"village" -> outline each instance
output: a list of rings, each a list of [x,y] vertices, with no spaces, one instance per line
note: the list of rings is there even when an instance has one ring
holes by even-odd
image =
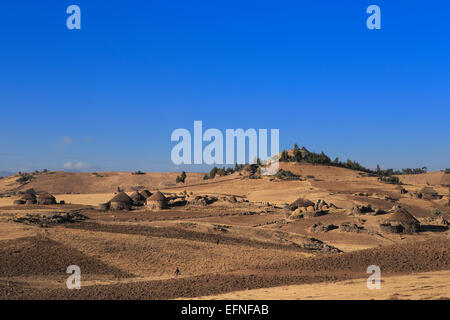
[[[318,164],[287,162],[281,161],[278,175],[270,176],[261,175],[261,164],[238,166],[232,170],[214,169],[210,174],[196,173],[103,172],[87,173],[42,172],[31,175],[25,182],[17,175],[0,179],[0,227],[2,234],[0,285],[3,297],[46,297],[50,294],[62,298],[114,298],[125,287],[134,288],[127,298],[171,299],[237,293],[247,288],[273,287],[323,281],[329,277],[338,280],[363,278],[368,265],[379,265],[383,274],[394,278],[414,272],[443,272],[448,269],[449,201],[447,182],[450,174],[439,172],[399,175],[400,184],[386,182],[362,171]],[[65,276],[65,268],[70,265],[79,265],[83,279],[81,290],[67,290],[57,285]],[[39,255],[40,267],[30,264]],[[367,298],[375,293],[360,293]],[[248,272],[256,277],[242,277]],[[35,284],[28,283],[31,275]],[[436,288],[436,295],[444,294]],[[196,282],[194,287],[184,285]]]

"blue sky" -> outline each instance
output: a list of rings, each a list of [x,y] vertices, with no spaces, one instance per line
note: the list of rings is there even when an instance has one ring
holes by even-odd
[[[295,142],[317,152],[323,151],[333,158],[352,159],[372,168],[379,164],[384,168],[427,167],[434,170],[450,167],[450,5],[448,1],[258,1],[58,1],[3,1],[0,10],[0,106],[1,110],[0,141],[0,171],[46,169],[177,171],[170,159],[170,152],[175,143],[170,141],[170,134],[177,128],[193,129],[193,120],[202,120],[204,128],[279,128],[281,148],[291,148]],[[381,30],[367,30],[365,9],[373,3],[381,7]],[[67,30],[66,25],[66,9],[71,3],[81,7],[81,30]]]

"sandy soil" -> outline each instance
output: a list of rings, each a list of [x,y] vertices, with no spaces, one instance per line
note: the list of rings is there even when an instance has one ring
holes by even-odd
[[[269,288],[239,291],[219,295],[198,297],[195,299],[232,300],[339,300],[343,299],[348,300],[363,300],[410,299],[414,300],[437,299],[450,299],[450,271],[446,271],[419,273],[410,275],[392,276],[382,279],[380,289],[368,289],[366,282],[368,278],[357,279],[332,283],[325,283],[298,285],[284,286]]]
[[[433,220],[431,209],[439,209],[443,218],[450,220],[450,210],[445,201],[416,199],[407,194],[400,194],[396,186],[381,183],[375,178],[342,168],[286,163],[281,166],[303,176],[301,181],[283,181],[269,178],[249,179],[240,174],[204,181],[201,174],[190,174],[185,185],[174,185],[176,174],[159,174],[133,175],[129,173],[72,174],[64,173],[40,174],[27,184],[19,185],[14,176],[0,180],[0,238],[0,299],[167,299],[200,297],[215,298],[243,297],[263,299],[319,299],[328,298],[383,299],[406,298],[434,299],[447,298],[450,264],[450,232]],[[219,197],[218,201],[205,206],[193,204],[154,212],[138,206],[130,211],[98,211],[95,206],[110,199],[119,185],[129,193],[137,186],[173,194],[186,191],[190,199],[206,194]],[[354,204],[368,205],[389,211],[395,204],[401,204],[427,227],[414,234],[388,234],[381,232],[379,225],[390,213],[374,216],[350,216],[345,209]],[[285,205],[300,197],[314,201],[321,199],[340,207],[321,216],[299,219],[290,219]],[[52,192],[65,205],[12,205],[13,200],[18,198],[17,191],[29,189]],[[14,219],[30,214],[39,217],[76,212],[88,217],[86,221],[48,225],[37,223],[17,223]],[[383,276],[383,290],[368,294],[360,282],[365,279],[367,265],[380,265]],[[66,267],[73,264],[82,268],[83,289],[74,291],[65,288]],[[340,225],[344,223],[358,224],[359,232],[345,232],[340,227],[327,232],[315,232],[310,228],[316,223]],[[417,190],[424,186],[412,177],[404,187],[409,190]],[[434,188],[442,196],[449,190],[436,184]],[[231,203],[222,196],[237,196],[237,203]]]

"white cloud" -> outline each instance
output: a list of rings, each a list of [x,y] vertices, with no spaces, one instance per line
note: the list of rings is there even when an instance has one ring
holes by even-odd
[[[73,140],[69,137],[65,136],[61,139],[61,143],[64,145],[70,144],[72,141]]]
[[[71,163],[73,162],[69,161],[67,161],[69,162],[64,163],[62,167],[63,169],[70,170],[78,170],[87,169],[88,167],[88,165],[82,162]]]

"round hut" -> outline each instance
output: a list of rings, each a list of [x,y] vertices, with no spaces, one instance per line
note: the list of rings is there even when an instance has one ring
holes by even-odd
[[[140,191],[141,195],[146,199],[149,198],[152,194],[149,190],[145,189],[145,190]]]
[[[419,189],[419,193],[423,196],[420,198],[427,200],[440,199],[440,197],[438,193],[433,189],[429,187],[425,187],[420,190]]]
[[[124,192],[118,192],[109,202],[109,206],[111,210],[130,210],[133,203],[133,200]]]
[[[130,196],[130,197],[133,201],[133,205],[137,206],[141,206],[145,204],[146,200],[146,199],[142,194],[137,191]]]
[[[401,207],[397,206],[392,214],[390,214],[388,218],[384,221],[383,226],[392,226],[396,228],[399,232],[406,233],[414,233],[420,230],[420,222],[410,213],[405,209]]]
[[[312,207],[313,210],[315,205],[312,201],[300,197],[289,205],[288,208],[292,211],[293,211],[299,208],[302,209],[299,211],[307,211],[307,208]],[[311,210],[311,209],[312,208],[308,209]]]
[[[57,204],[56,199],[54,196],[48,193],[38,194],[36,201],[37,199],[37,204],[42,205],[48,205]]]
[[[147,207],[150,209],[154,209],[158,210],[168,208],[168,201],[164,195],[159,191],[157,191],[148,198],[147,199]]]
[[[29,204],[36,204],[37,202],[37,198],[35,194],[28,192],[24,193],[20,199],[20,200],[24,201],[24,203],[28,205]]]

